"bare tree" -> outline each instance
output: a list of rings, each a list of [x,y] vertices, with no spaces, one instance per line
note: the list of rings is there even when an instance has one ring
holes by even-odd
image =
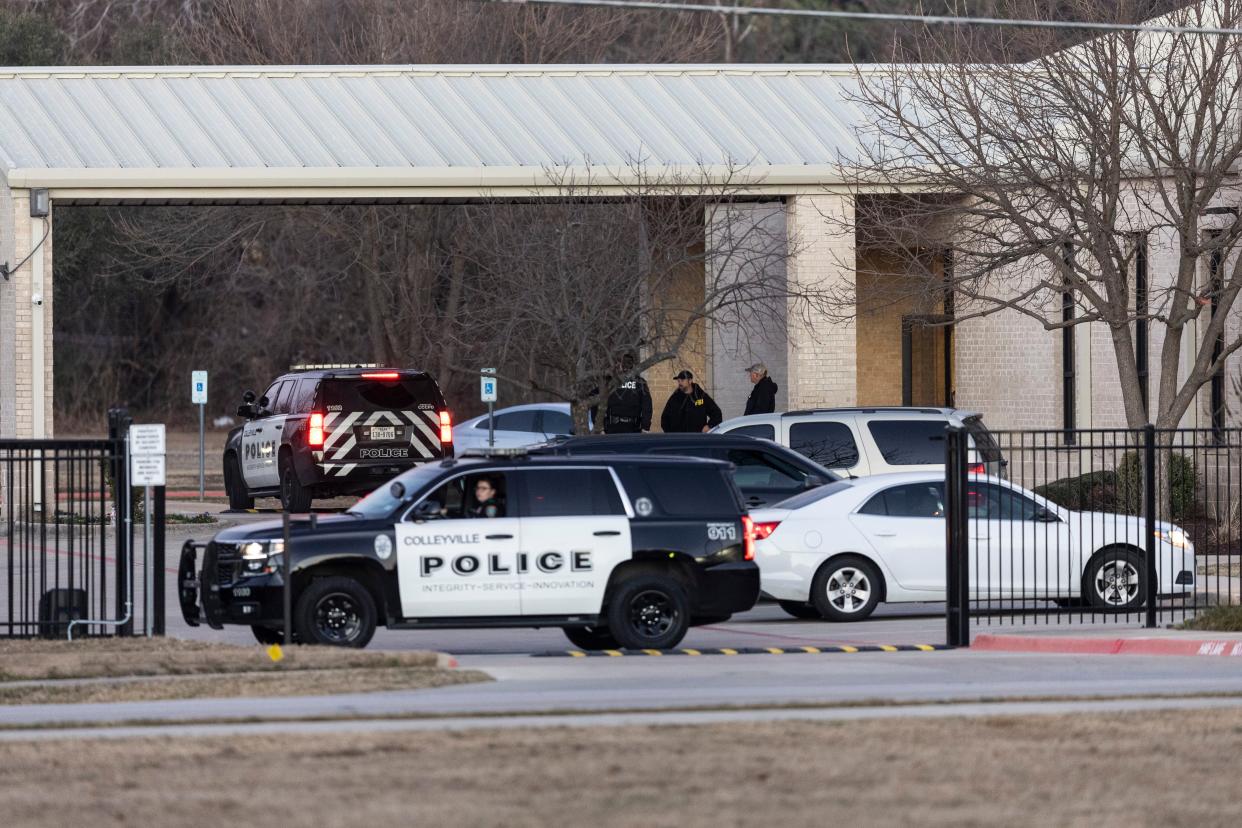
[[[678,176],[638,171],[623,197],[605,197],[594,183],[551,174],[558,184],[555,201],[534,205],[494,205],[465,208],[472,246],[469,255],[478,275],[468,282],[464,326],[472,343],[486,343],[501,368],[501,377],[516,386],[571,403],[577,433],[586,433],[588,408],[599,404],[624,380],[684,354],[691,340],[702,335],[708,322],[722,321],[754,328],[792,313],[819,311],[827,296],[820,289],[787,285],[783,263],[797,249],[753,211],[735,209],[733,201],[741,179],[710,181],[706,175]],[[636,358],[631,371],[620,370],[626,354]],[[705,245],[705,227],[715,227],[710,251]]]
[[[869,189],[897,192],[887,197],[870,197],[859,187],[856,223],[863,243],[905,253],[911,271],[889,298],[934,303],[954,293],[956,321],[1001,313],[1024,314],[1050,331],[1094,322],[1107,326],[1120,376],[1126,420],[1134,428],[1148,420],[1135,354],[1135,320],[1146,320],[1163,333],[1150,416],[1161,427],[1177,426],[1198,392],[1242,345],[1242,335],[1225,327],[1242,284],[1242,258],[1233,254],[1241,236],[1237,171],[1242,155],[1241,102],[1242,38],[1120,32],[1064,49],[1051,33],[1016,31],[1004,45],[964,28],[927,37],[890,66],[859,70],[855,100],[868,115],[859,153],[842,159],[844,167]],[[1000,12],[1013,16],[1049,15],[1130,23],[1145,20],[1154,3],[1081,0],[1046,5],[1007,0]],[[1160,22],[1235,28],[1242,22],[1238,0],[1212,0],[1171,14]],[[1135,301],[1135,266],[1139,251],[1150,249],[1154,268],[1145,300]],[[953,264],[943,272],[928,266],[927,250],[943,250]],[[835,302],[840,313],[855,313],[856,296],[838,295]],[[1214,278],[1204,279],[1208,260],[1217,261]]]

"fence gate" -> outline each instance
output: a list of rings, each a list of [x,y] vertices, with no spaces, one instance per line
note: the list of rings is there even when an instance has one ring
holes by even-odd
[[[1009,431],[981,435],[950,428],[946,461],[946,540],[947,616],[950,643],[967,644],[971,627],[1008,625],[1127,624],[1154,627],[1183,622],[1208,606],[1242,604],[1242,429],[1162,430],[1149,427],[1144,429]]]
[[[0,440],[0,637],[67,636],[71,625],[73,638],[91,635],[128,635],[145,630],[149,621],[154,634],[163,634],[163,503],[155,510],[154,555],[149,567],[134,553],[134,524],[143,518],[134,512],[137,501],[129,488],[125,432],[127,422],[117,417],[110,425],[111,437],[97,440]],[[156,599],[148,613],[145,597],[148,587]]]

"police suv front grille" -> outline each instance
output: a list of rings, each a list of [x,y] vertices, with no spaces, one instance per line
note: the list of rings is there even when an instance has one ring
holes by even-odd
[[[216,584],[224,585],[233,583],[238,551],[236,546],[231,544],[218,544],[212,544],[215,557],[216,567]]]

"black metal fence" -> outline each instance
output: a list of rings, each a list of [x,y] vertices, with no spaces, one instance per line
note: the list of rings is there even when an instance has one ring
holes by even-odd
[[[1001,479],[977,473],[978,452],[964,432],[951,431],[948,439],[947,524],[947,576],[964,571],[964,597],[950,594],[950,639],[969,633],[960,620],[967,612],[979,625],[1097,623],[1137,624],[1151,627],[1183,621],[1208,606],[1242,604],[1242,429],[1166,430],[1149,428],[991,432],[996,444],[983,453],[998,451],[1003,458]]]
[[[163,498],[159,498],[155,508],[154,554],[149,564],[134,554],[134,499],[130,494],[123,419],[111,424],[109,439],[85,440],[0,440],[0,637],[82,637],[93,635],[130,635],[150,625],[154,634],[163,634]],[[148,593],[155,599],[149,607],[144,598]]]

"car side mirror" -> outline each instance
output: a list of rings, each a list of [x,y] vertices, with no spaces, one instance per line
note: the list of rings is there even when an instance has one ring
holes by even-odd
[[[1034,518],[1036,521],[1045,523],[1060,522],[1060,518],[1054,513],[1046,508],[1041,507],[1036,510]]]
[[[441,512],[442,506],[438,501],[430,500],[424,500],[417,505],[413,511],[413,517],[417,520],[424,520],[439,517]]]
[[[245,403],[237,407],[237,416],[248,420],[254,418],[255,414],[252,403]]]

